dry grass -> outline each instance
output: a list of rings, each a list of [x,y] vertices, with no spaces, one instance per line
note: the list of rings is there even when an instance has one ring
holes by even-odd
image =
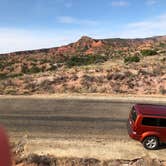
[[[132,160],[100,160],[92,158],[56,158],[52,156],[40,156],[33,154],[32,154],[27,157],[18,161],[14,162],[12,166],[164,166],[166,162],[155,159],[152,159],[148,157],[139,158]]]

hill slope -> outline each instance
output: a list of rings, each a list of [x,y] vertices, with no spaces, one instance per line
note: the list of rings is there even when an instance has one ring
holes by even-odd
[[[166,36],[162,36],[142,39],[93,39],[84,35],[81,39],[74,43],[65,46],[45,49],[18,52],[0,55],[0,94],[43,94],[52,93],[71,93],[75,92],[82,93],[90,93],[129,94],[166,94]]]

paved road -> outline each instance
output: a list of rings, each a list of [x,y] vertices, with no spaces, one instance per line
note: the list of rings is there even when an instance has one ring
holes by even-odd
[[[60,100],[55,99],[53,100],[36,100],[34,109],[31,108],[34,104],[31,100],[28,102],[23,100],[21,101],[21,105],[24,105],[22,109],[18,108],[20,106],[16,104],[12,106],[8,105],[9,109],[5,110],[0,109],[0,123],[6,126],[9,132],[14,134],[16,131],[16,135],[19,135],[19,133],[27,133],[33,137],[46,137],[49,135],[52,137],[87,137],[87,138],[92,136],[110,138],[126,136],[126,123],[129,111],[132,105],[131,103],[116,102],[101,100],[65,100],[64,99]],[[8,103],[12,103],[11,99],[10,101],[11,102],[7,101]]]
[[[102,159],[132,159],[147,155],[155,158],[166,159],[166,149],[164,148],[158,151],[148,151],[144,149],[140,143],[129,138],[127,133],[126,124],[129,112],[134,102],[143,102],[141,101],[133,100],[115,99],[77,98],[72,99],[68,98],[33,98],[21,97],[17,98],[10,97],[0,98],[0,123],[4,125],[7,128],[12,139],[14,138],[19,139],[28,134],[28,140],[26,140],[26,146],[24,149],[25,155],[30,153],[47,154],[52,154],[58,157],[92,157]],[[166,101],[162,98],[162,103],[166,104]],[[157,102],[154,98],[152,103]],[[157,103],[161,102],[159,98]]]

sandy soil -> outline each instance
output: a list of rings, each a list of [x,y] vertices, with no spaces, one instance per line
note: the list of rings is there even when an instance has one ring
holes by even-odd
[[[18,143],[16,149],[20,150],[20,146],[22,149],[22,157],[28,156],[29,154],[34,153],[40,155],[52,155],[56,157],[57,158],[65,158],[63,157],[72,158],[95,158],[101,160],[114,160],[116,159],[131,160],[142,157],[147,156],[151,158],[157,158],[155,159],[165,160],[166,158],[166,154],[165,152],[166,146],[163,145],[159,150],[154,151],[150,151],[143,148],[142,144],[136,141],[129,139],[129,138],[125,140],[108,140],[96,138],[86,139],[53,139],[31,139],[25,138],[20,142]]]
[[[16,143],[13,150],[14,154],[16,154],[13,160],[13,166],[56,166],[54,165],[61,166],[166,166],[165,158],[166,160],[166,154],[164,148],[157,151],[148,151],[144,149],[141,144],[135,141],[130,140],[126,141],[122,140],[112,141],[99,139],[83,140],[85,139],[79,140],[65,140],[61,139],[59,140],[51,139],[43,140],[45,139],[29,140],[26,136],[18,143]]]

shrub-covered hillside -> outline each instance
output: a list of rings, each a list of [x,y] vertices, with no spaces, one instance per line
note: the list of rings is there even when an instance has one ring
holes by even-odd
[[[146,94],[155,94],[166,95],[166,36],[143,39],[107,39],[97,40],[84,36],[75,43],[56,48],[36,50],[32,51],[26,51],[0,55],[0,95],[11,94],[11,95],[34,94],[74,93],[97,93],[118,94],[135,94],[139,95]]]

